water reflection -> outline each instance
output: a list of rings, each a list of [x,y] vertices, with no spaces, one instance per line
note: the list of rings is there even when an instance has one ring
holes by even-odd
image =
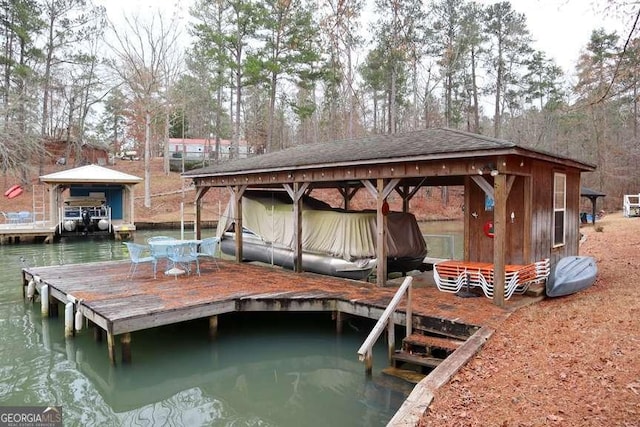
[[[383,342],[375,351],[374,378],[366,379],[363,364],[357,361],[356,351],[372,324],[361,323],[336,337],[329,314],[236,314],[221,316],[217,341],[208,342],[208,321],[201,320],[134,333],[132,341],[133,364],[129,366],[110,367],[105,342],[95,342],[91,330],[83,330],[75,339],[65,340],[63,318],[42,319],[39,303],[31,304],[23,301],[21,286],[21,256],[30,266],[127,259],[127,254],[120,242],[85,240],[48,245],[7,245],[0,247],[0,265],[6,273],[0,280],[0,405],[62,404],[66,425],[262,425],[266,426],[321,425],[384,425],[395,412],[411,389],[410,385],[381,376],[379,372],[386,364],[386,350]]]

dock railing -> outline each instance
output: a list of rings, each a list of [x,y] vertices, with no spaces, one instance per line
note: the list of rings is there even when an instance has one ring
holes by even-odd
[[[429,250],[429,256],[431,257],[443,259],[456,259],[455,235],[451,234],[422,234]]]
[[[624,195],[623,204],[623,211],[624,217],[629,217],[640,216],[640,194],[635,195]]]
[[[372,330],[361,346],[358,351],[359,360],[364,362],[367,375],[371,375],[372,371],[373,363],[372,349],[378,339],[386,326],[388,335],[388,349],[390,362],[395,350],[395,325],[393,316],[405,293],[407,294],[406,313],[406,337],[412,334],[412,283],[413,279],[411,276],[407,276],[401,285]]]

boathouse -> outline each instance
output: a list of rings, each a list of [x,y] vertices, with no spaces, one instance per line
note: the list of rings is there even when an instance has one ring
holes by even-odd
[[[95,233],[112,234],[119,240],[129,238],[136,228],[134,217],[134,187],[137,183],[142,182],[141,178],[97,165],[88,165],[40,176],[40,181],[48,186],[49,202],[49,214],[50,222],[56,225],[56,234],[65,235],[83,233]]]
[[[446,128],[432,128],[402,134],[369,136],[365,138],[296,146],[280,151],[218,164],[184,173],[183,177],[193,180],[197,191],[195,201],[197,234],[200,230],[202,199],[210,188],[225,187],[231,192],[236,212],[242,212],[242,196],[247,189],[284,189],[292,199],[294,208],[294,271],[301,271],[301,198],[316,189],[336,189],[343,196],[345,210],[356,192],[365,190],[376,203],[377,219],[377,259],[386,259],[384,216],[388,206],[386,200],[393,191],[402,198],[403,210],[410,212],[410,201],[419,189],[426,186],[464,186],[464,260],[491,263],[495,272],[493,301],[498,305],[504,305],[505,269],[506,264],[526,264],[549,258],[552,267],[562,257],[579,254],[580,198],[581,173],[595,170],[595,165],[518,145],[512,142]],[[386,264],[380,261],[377,265],[377,284],[383,286],[386,281]],[[242,260],[242,233],[236,232],[236,262]],[[235,218],[237,231],[242,229],[242,218]]]

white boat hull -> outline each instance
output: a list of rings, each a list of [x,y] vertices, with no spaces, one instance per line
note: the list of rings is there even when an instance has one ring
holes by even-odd
[[[556,265],[546,284],[546,294],[550,297],[558,297],[572,294],[589,287],[595,282],[597,271],[597,267],[594,258],[585,256],[571,256],[560,259]]]
[[[376,260],[368,258],[350,261],[322,254],[303,252],[302,257],[302,267],[304,271],[356,280],[364,280],[372,273],[376,266]],[[294,265],[293,252],[289,249],[269,244],[245,232],[243,236],[243,259],[251,261],[256,261],[279,266],[292,270]],[[221,241],[220,247],[222,252],[230,256],[235,256],[235,240],[232,233],[225,233]]]

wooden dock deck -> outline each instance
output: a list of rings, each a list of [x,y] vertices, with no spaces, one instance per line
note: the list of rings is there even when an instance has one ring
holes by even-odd
[[[57,235],[58,224],[50,221],[37,221],[33,222],[23,223],[0,224],[0,244],[20,243],[22,241],[52,243]],[[128,240],[136,230],[136,225],[117,220],[112,222],[112,233],[116,240]],[[94,230],[90,234],[97,235],[112,234],[109,231],[98,231]],[[65,233],[67,237],[79,236],[81,231]]]
[[[57,225],[47,221],[45,222],[37,222],[8,224],[0,224],[0,244],[14,243],[18,243],[22,240],[32,240],[34,241],[41,240],[46,243],[51,243],[55,236]]]
[[[201,262],[201,276],[196,275],[177,277],[158,274],[155,280],[150,265],[140,265],[133,278],[127,278],[130,262],[124,261],[23,268],[23,287],[26,296],[28,282],[35,277],[36,291],[41,294],[43,285],[47,286],[52,313],[57,313],[57,302],[64,304],[73,303],[74,314],[77,310],[97,328],[106,331],[109,357],[112,364],[116,364],[115,337],[120,336],[124,363],[130,359],[131,332],[195,319],[208,318],[212,337],[216,334],[218,316],[226,313],[248,311],[321,311],[335,313],[339,324],[343,315],[355,315],[377,320],[393,297],[398,287],[391,284],[383,288],[367,283],[307,273],[297,274],[280,268],[219,260],[220,270],[215,270],[212,262]],[[427,278],[415,277],[412,296],[413,328],[458,338],[466,338],[482,326],[491,326],[503,320],[512,309],[532,299],[524,296],[515,296],[504,309],[496,306],[487,297],[459,298],[452,294],[440,292]],[[405,320],[403,313],[396,313],[395,324],[404,324]]]

